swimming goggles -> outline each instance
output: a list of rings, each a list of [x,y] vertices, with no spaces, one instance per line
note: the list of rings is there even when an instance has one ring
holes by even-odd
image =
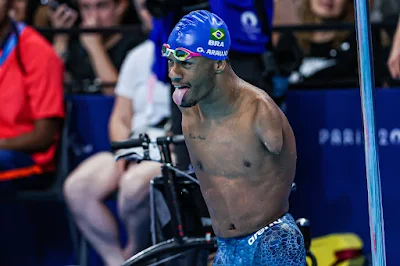
[[[162,55],[163,57],[167,57],[172,53],[175,58],[180,61],[185,61],[193,57],[198,57],[203,56],[199,53],[196,53],[189,50],[188,49],[179,47],[180,48],[172,49],[170,48],[169,44],[163,44],[162,49]]]

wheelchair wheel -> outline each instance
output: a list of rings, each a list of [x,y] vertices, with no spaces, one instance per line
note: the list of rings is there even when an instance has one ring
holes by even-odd
[[[204,238],[186,238],[179,242],[175,239],[170,239],[152,246],[138,253],[126,261],[122,266],[152,266],[159,265],[163,263],[167,262],[185,255],[188,251],[195,250],[216,250],[217,246],[216,239],[207,240]]]

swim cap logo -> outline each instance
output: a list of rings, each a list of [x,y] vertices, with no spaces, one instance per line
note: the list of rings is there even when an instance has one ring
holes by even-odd
[[[211,33],[210,38],[212,40],[224,40],[225,38],[225,34],[223,29],[211,29]]]

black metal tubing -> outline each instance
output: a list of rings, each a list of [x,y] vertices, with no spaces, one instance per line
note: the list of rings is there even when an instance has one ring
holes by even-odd
[[[174,253],[181,252],[186,250],[195,249],[214,249],[217,247],[217,243],[216,238],[212,238],[208,241],[204,238],[185,238],[183,243],[178,242],[174,239],[170,239],[159,243],[148,248],[138,253],[126,261],[122,266],[130,266],[134,265],[137,266],[146,265],[146,261],[147,262],[152,259],[157,258],[163,255],[174,252]]]
[[[311,251],[307,251],[306,254],[306,256],[310,258],[311,260],[311,265],[309,266],[317,266],[318,264],[317,265],[317,260],[313,253]]]
[[[162,176],[166,194],[168,207],[171,213],[171,220],[172,226],[174,233],[174,238],[181,244],[184,236],[183,228],[182,219],[180,212],[179,203],[178,205],[175,185],[175,173],[174,173],[166,167],[162,165]]]

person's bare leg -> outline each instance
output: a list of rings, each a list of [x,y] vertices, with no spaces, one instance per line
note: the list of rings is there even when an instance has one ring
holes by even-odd
[[[120,243],[118,237],[118,230],[116,222],[112,214],[102,201],[113,192],[117,190],[119,181],[122,174],[122,167],[117,167],[112,154],[104,152],[92,156],[80,164],[70,175],[67,179],[64,185],[64,195],[68,206],[79,228],[85,237],[99,254],[107,266],[118,266],[122,264],[124,260]]]
[[[119,198],[118,197],[119,211],[122,221],[126,224],[128,235],[128,241],[123,253],[126,259],[147,247],[149,245],[150,223],[150,214],[149,197],[150,181],[155,177],[161,175],[161,164],[154,162],[142,162],[139,164],[131,165],[121,178]]]

